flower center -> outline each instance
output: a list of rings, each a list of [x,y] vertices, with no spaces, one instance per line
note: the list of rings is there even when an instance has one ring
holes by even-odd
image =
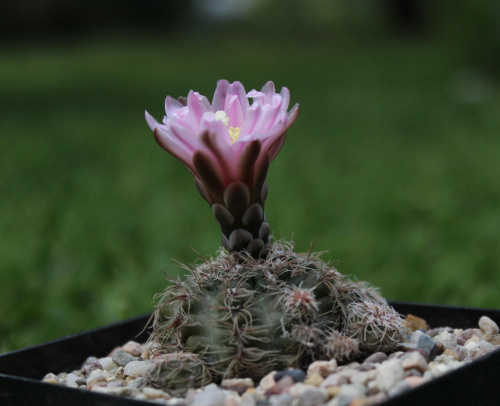
[[[233,144],[238,140],[241,127],[237,127],[229,126],[229,118],[223,110],[220,110],[215,113],[214,118],[223,122],[228,128],[229,133],[231,141],[232,145]]]

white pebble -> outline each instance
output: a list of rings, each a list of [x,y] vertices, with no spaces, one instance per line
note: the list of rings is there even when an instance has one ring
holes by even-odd
[[[194,397],[192,404],[198,406],[220,406],[225,404],[226,395],[222,390],[218,388],[216,384],[210,384],[205,387],[203,391],[198,393]]]
[[[396,383],[403,379],[404,373],[403,367],[398,359],[393,359],[386,361],[379,365],[377,365],[377,369],[378,373],[375,381],[376,381],[378,388],[382,391],[388,392]]]
[[[416,351],[412,351],[405,354],[401,359],[404,370],[416,369],[421,372],[425,371],[428,367],[428,363],[424,356],[420,352]]]
[[[107,380],[103,373],[104,372],[100,369],[95,369],[97,370],[92,371],[88,377],[87,376],[86,384],[87,386],[91,386],[98,382],[106,382]]]
[[[126,343],[126,344],[122,346],[122,350],[132,355],[132,356],[137,357],[141,355],[142,349],[142,345],[134,341],[130,341]]]
[[[101,358],[98,360],[101,365],[103,370],[109,371],[118,366],[117,364],[113,362],[111,357],[103,357],[105,358]]]
[[[443,344],[445,348],[453,351],[456,349],[457,343],[457,338],[454,334],[447,331],[442,331],[442,332],[435,336],[433,338],[434,341]]]
[[[79,387],[79,385],[78,381],[81,381],[82,378],[77,375],[73,373],[69,373],[66,377],[66,386],[75,388]]]
[[[155,367],[156,366],[152,363],[148,361],[131,361],[124,367],[124,371],[123,371],[126,376],[130,376],[134,377],[143,376],[148,373],[152,371]]]
[[[498,326],[493,320],[486,316],[482,316],[479,321],[479,326],[483,333],[493,335],[498,334],[500,330]]]
[[[465,347],[467,351],[469,360],[474,360],[494,350],[495,347],[491,344],[485,341],[471,341],[466,344]]]
[[[146,398],[147,399],[155,399],[159,398],[167,400],[171,399],[171,396],[167,393],[159,389],[157,389],[149,387],[144,387],[142,391]]]

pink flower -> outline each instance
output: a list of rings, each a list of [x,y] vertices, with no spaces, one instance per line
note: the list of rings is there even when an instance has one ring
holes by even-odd
[[[282,88],[281,93],[276,93],[273,82],[267,82],[260,91],[252,90],[247,94],[241,82],[230,83],[225,80],[219,80],[211,105],[206,97],[191,90],[187,97],[176,100],[167,95],[166,102],[166,116],[161,124],[146,112],[146,121],[154,132],[156,141],[166,150],[183,162],[193,175],[200,194],[211,205],[213,213],[221,228],[223,244],[231,253],[249,255],[256,259],[265,258],[269,249],[269,228],[264,211],[264,204],[267,194],[267,185],[265,180],[270,162],[275,158],[284,143],[287,131],[299,114],[299,105],[295,106],[287,113],[290,97],[288,88]]]
[[[267,82],[260,91],[252,90],[247,94],[241,82],[230,83],[225,80],[219,80],[212,102],[197,92],[190,91],[187,97],[176,100],[167,95],[166,102],[166,115],[161,124],[146,112],[146,121],[152,130],[159,145],[183,162],[196,178],[198,187],[200,182],[208,195],[203,196],[211,203],[222,203],[221,192],[232,182],[241,181],[248,185],[253,196],[255,182],[263,183],[269,163],[275,158],[284,143],[287,130],[298,116],[300,106],[296,105],[287,113],[290,97],[288,88],[282,88],[281,93],[276,93],[273,82]],[[252,196],[252,200],[260,200],[260,197]]]

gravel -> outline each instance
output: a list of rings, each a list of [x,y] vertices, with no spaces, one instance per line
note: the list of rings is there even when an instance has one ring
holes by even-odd
[[[340,366],[335,359],[313,362],[306,371],[295,369],[284,371],[271,371],[257,383],[248,378],[226,379],[219,386],[213,383],[201,388],[189,389],[183,398],[172,396],[168,388],[160,389],[146,386],[143,376],[154,367],[155,356],[149,344],[142,344],[132,341],[114,349],[108,356],[101,358],[89,357],[78,370],[56,374],[50,372],[43,378],[43,382],[118,396],[169,406],[306,406],[325,405],[330,406],[373,405],[423,384],[500,348],[500,337],[498,325],[492,320],[484,316],[479,320],[478,327],[464,330],[442,327],[429,330],[426,321],[413,316],[407,318],[408,337],[395,352],[388,354],[380,352],[372,354],[362,362],[355,362]]]

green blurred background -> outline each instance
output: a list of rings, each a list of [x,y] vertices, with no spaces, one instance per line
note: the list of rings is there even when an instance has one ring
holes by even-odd
[[[241,80],[248,91],[271,80],[290,89],[293,103],[301,103],[301,115],[290,130],[284,148],[270,168],[266,212],[275,237],[295,240],[296,251],[308,251],[313,242],[325,260],[336,260],[340,271],[380,287],[387,299],[500,308],[500,8],[494,1],[453,1],[285,0],[236,2],[230,1],[54,1],[8,1],[3,7],[0,36],[0,352],[15,349],[151,311],[154,294],[163,290],[167,280],[162,270],[172,275],[182,272],[176,261],[192,264],[198,254],[214,255],[219,245],[219,232],[208,205],[199,197],[189,172],[155,143],[142,115],[145,109],[161,120],[165,95],[180,96],[193,89],[211,97],[218,79]]]

